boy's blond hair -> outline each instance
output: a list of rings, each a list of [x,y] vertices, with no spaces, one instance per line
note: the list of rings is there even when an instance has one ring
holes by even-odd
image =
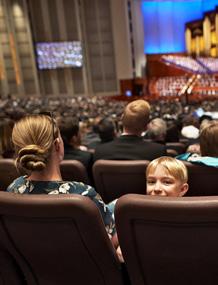
[[[160,165],[164,167],[169,173],[171,175],[175,178],[179,180],[183,183],[187,183],[188,179],[188,172],[186,167],[182,161],[176,159],[176,158],[165,156],[161,156],[163,157],[160,157],[151,161],[148,166],[146,170],[146,177],[155,170],[158,165]]]

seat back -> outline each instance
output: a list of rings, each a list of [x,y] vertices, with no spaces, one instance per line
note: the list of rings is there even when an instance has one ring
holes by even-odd
[[[1,191],[5,191],[9,185],[13,182],[13,180],[20,176],[16,169],[15,162],[13,159],[0,159],[0,189]]]
[[[167,155],[168,156],[172,157],[176,157],[178,154],[178,152],[176,150],[172,149],[166,149]]]
[[[218,264],[218,248],[217,244],[218,236],[218,197],[183,197],[179,198],[167,197],[162,197],[130,194],[120,198],[116,205],[115,214],[118,237],[130,277],[132,284],[137,285],[164,285],[204,284],[211,285],[218,284],[218,274],[217,270]]]
[[[167,151],[169,149],[174,150],[179,154],[181,154],[185,152],[186,147],[184,143],[180,142],[168,142],[166,143],[166,147]]]
[[[146,192],[146,186],[145,171],[149,161],[145,160],[132,160],[128,161],[114,160],[97,160],[93,166],[93,172],[94,182],[96,190],[101,196],[105,203],[107,203],[122,196],[122,195],[130,193],[145,194]]]
[[[122,278],[119,263],[114,249],[108,237],[99,211],[95,204],[88,198],[80,195],[23,195],[1,192],[0,195],[0,208],[1,218],[9,239],[17,250],[18,253],[17,262],[22,265],[24,260],[31,271],[34,283],[28,281],[29,272],[23,272],[27,277],[27,284],[49,285],[72,284],[88,285],[87,284],[109,285],[113,284],[122,285]]]
[[[205,166],[188,162],[183,161],[186,166],[188,170],[188,174],[189,178],[188,179],[189,185],[189,189],[186,194],[186,196],[207,196],[218,195],[218,168]]]
[[[6,233],[1,222],[0,223],[0,274],[0,285],[22,285],[26,284],[24,275],[23,274],[21,269],[17,263],[11,251],[13,247],[14,246],[8,246],[8,242],[10,245],[10,241],[9,241]],[[10,251],[7,249],[10,248]]]
[[[83,164],[79,161],[75,160],[63,160],[60,165],[61,172],[63,180],[66,181],[71,181],[82,182],[85,184],[89,184],[89,180],[88,175],[86,169]]]
[[[83,164],[80,162],[76,160],[63,160],[60,165],[60,166],[62,177],[64,181],[73,181],[82,182],[86,184],[89,184],[89,180],[87,172]],[[0,189],[4,191],[13,180],[20,176],[15,166],[15,161],[12,159],[0,159]]]

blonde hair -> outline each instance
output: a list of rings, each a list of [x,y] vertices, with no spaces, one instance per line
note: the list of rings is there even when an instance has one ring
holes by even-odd
[[[129,131],[135,133],[143,132],[144,131],[149,119],[150,111],[150,106],[148,102],[144,100],[135,100],[127,105],[124,111],[122,120],[124,128]]]
[[[148,166],[146,170],[146,179],[150,173],[154,172],[158,165],[160,165],[164,167],[169,173],[171,175],[175,178],[179,180],[183,183],[187,183],[188,179],[188,172],[186,167],[182,161],[176,159],[176,158],[165,156],[161,156],[163,157],[160,157],[151,161]]]
[[[54,139],[58,137],[59,131],[54,120],[50,117],[46,115],[30,115],[24,117],[15,123],[12,133],[12,140],[14,144],[17,156],[16,163],[17,168],[25,172],[28,171],[39,171],[45,168],[52,150],[52,146]]]
[[[200,134],[200,145],[201,155],[204,156],[218,157],[218,121],[210,121],[202,130]]]

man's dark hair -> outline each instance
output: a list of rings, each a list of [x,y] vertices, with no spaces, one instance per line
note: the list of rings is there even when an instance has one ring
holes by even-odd
[[[73,136],[77,136],[79,131],[79,122],[77,118],[65,118],[63,122],[61,122],[60,126],[59,126],[62,138],[65,143],[69,143],[71,139]]]
[[[113,121],[109,119],[105,118],[101,120],[100,121],[98,125],[98,133],[100,138],[102,142],[108,142],[113,140],[115,135],[115,127]]]
[[[199,119],[199,122],[201,125],[202,121],[207,120],[207,121],[211,121],[214,119],[209,115],[204,115],[206,114],[202,115]]]

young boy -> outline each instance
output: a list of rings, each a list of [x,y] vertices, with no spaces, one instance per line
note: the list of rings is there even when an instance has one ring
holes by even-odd
[[[189,187],[187,183],[188,177],[187,169],[185,165],[180,161],[171,157],[163,156],[158,158],[151,161],[148,166],[146,170],[147,194],[150,195],[168,196],[175,197],[180,197],[184,195],[187,191]],[[124,262],[120,246],[117,248],[117,252],[120,262]]]
[[[147,192],[148,195],[155,195],[164,196],[179,197],[183,196],[188,190],[188,186],[187,182],[188,178],[187,168],[182,162],[172,157],[163,156],[158,158],[151,161],[148,166],[146,170],[146,174]]]

